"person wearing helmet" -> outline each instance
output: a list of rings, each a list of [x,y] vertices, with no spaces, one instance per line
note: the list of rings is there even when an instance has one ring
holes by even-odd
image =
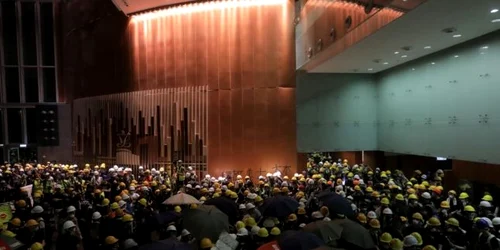
[[[103,250],[118,250],[119,248],[119,241],[116,237],[112,236],[108,236],[104,239],[104,243],[101,248]]]
[[[500,236],[500,217],[496,217],[492,219],[492,225],[493,223],[494,230],[493,234],[495,234],[498,239]]]
[[[441,229],[442,224],[438,217],[433,217],[429,218],[426,223],[426,229],[424,233],[422,234],[423,238],[423,240],[426,244],[430,244],[439,248],[445,245],[447,241]]]
[[[380,238],[382,233],[380,227],[380,223],[378,219],[371,219],[369,223],[369,232],[373,240],[376,244],[377,245],[379,245],[379,240]]]
[[[210,250],[213,246],[214,248],[214,245],[210,239],[208,238],[204,238],[200,240],[200,245],[199,243],[200,249],[201,250]]]
[[[468,242],[467,238],[466,231],[460,228],[460,226],[459,221],[455,218],[450,218],[445,221],[445,231],[444,233],[447,240],[445,247],[451,249],[465,249],[469,245]]]
[[[75,223],[71,220],[66,220],[62,225],[61,230],[61,234],[58,235],[56,249],[61,249],[76,250],[80,248],[80,243],[81,239],[77,231],[77,227]]]
[[[482,200],[479,204],[478,211],[478,216],[481,217],[485,217],[492,218],[494,217],[493,212],[492,210],[494,209],[492,205],[489,201]]]
[[[455,190],[449,190],[448,193],[448,198],[447,196],[446,200],[450,206],[450,211],[456,211],[454,210],[458,209],[459,204],[459,200],[457,199],[457,195]]]
[[[392,237],[390,233],[384,232],[380,237],[379,241],[379,245],[381,249],[391,249],[391,248],[390,244],[393,238]]]
[[[491,222],[492,221],[487,221],[486,218],[480,218],[480,219],[476,221],[475,225],[479,232],[479,233],[476,245],[476,249],[495,250],[500,249],[500,243],[498,239],[490,232],[493,230],[493,226]]]
[[[404,250],[415,250],[420,249],[417,239],[412,235],[411,234],[404,237],[403,242]]]

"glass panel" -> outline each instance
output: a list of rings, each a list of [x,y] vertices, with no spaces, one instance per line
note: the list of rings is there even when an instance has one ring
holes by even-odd
[[[32,108],[28,109],[26,109],[27,135],[28,144],[37,143],[37,116],[36,109]]]
[[[54,58],[55,54],[54,47],[54,40],[53,17],[53,10],[52,3],[41,3],[41,18],[40,16],[41,21],[41,25],[42,47],[42,65],[47,66],[55,66]]]
[[[26,102],[38,102],[38,97],[39,99],[38,92],[38,86],[37,69],[35,68],[25,68],[24,70],[24,74],[25,94],[25,98]]]
[[[9,108],[7,109],[8,129],[9,143],[21,143],[22,141],[22,116],[21,109],[17,108]]]
[[[2,2],[3,30],[3,43],[5,56],[4,61],[6,65],[17,65],[18,61],[17,54],[17,45],[16,22],[16,10],[14,1],[7,2]]]
[[[55,69],[53,68],[44,68],[43,71],[44,94],[44,102],[56,102],[56,92],[55,73]]]
[[[23,55],[24,61],[24,65],[36,65],[37,63],[36,45],[35,22],[35,7],[34,3],[22,3],[21,7],[22,19]]]
[[[10,68],[5,68],[5,79],[7,98],[7,102],[20,102],[19,78],[18,68],[16,67],[11,68],[9,67]]]

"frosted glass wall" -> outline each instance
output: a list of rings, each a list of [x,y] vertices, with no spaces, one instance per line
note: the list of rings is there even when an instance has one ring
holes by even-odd
[[[303,74],[298,76],[297,83],[297,143],[299,152],[326,151],[344,151],[373,150],[377,149],[376,128],[375,124],[376,118],[376,85],[373,77],[369,75],[351,74]]]
[[[500,33],[493,34],[421,59],[383,73],[377,76],[377,85],[378,99],[377,108],[380,125],[378,129],[378,146],[380,150],[421,155],[440,156],[479,162],[500,163]]]
[[[465,44],[442,51],[379,74],[304,74],[299,76],[297,82],[297,122],[298,152],[325,151],[371,150],[377,149],[390,152],[443,157],[479,162],[500,163],[500,32],[479,38]]]

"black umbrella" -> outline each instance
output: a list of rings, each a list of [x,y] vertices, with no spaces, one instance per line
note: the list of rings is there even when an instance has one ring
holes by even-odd
[[[178,213],[171,211],[166,211],[168,212],[164,212],[157,214],[156,213],[156,218],[157,222],[161,225],[168,224],[168,223],[176,221],[179,217],[180,216]]]
[[[375,249],[375,244],[368,230],[358,223],[352,220],[348,219],[341,219],[337,220],[331,221],[331,223],[337,224],[342,227],[342,232],[340,237],[337,241],[339,247],[349,249]]]
[[[332,193],[332,194],[323,199],[323,205],[327,206],[329,210],[330,214],[340,214],[344,215],[348,217],[352,217],[354,216],[354,212],[352,209],[350,202],[345,198],[335,193]]]
[[[203,205],[195,209],[190,209],[186,211],[183,215],[183,227],[190,232],[193,237],[200,240],[204,238],[208,238],[215,242],[217,241],[221,232],[229,230],[229,225],[228,216],[222,212],[214,206],[208,205]]]
[[[237,204],[232,200],[228,198],[224,197],[219,197],[212,199],[208,200],[203,204],[206,205],[212,205],[218,208],[221,212],[225,213],[228,217],[230,224],[234,224],[237,221],[239,213]]]
[[[264,216],[275,217],[286,217],[297,210],[299,206],[299,203],[291,197],[279,195],[279,196],[272,197],[266,200],[265,201],[261,208],[262,213]]]
[[[21,242],[14,238],[9,237],[1,235],[0,238],[0,249],[4,249],[15,250],[19,249],[24,246]]]
[[[315,249],[325,245],[324,241],[322,241],[319,237],[314,234],[309,232],[299,231],[286,231],[281,234],[280,240],[279,238],[278,244],[281,250],[292,250]]]
[[[192,247],[188,244],[180,242],[175,240],[168,239],[166,240],[158,241],[139,247],[139,250],[192,250]]]

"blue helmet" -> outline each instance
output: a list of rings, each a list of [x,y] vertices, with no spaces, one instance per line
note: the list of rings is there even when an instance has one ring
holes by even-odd
[[[478,221],[477,219],[476,226],[477,228],[481,230],[482,229],[486,229],[490,226],[488,226],[488,222],[487,221],[483,219],[479,219]]]

